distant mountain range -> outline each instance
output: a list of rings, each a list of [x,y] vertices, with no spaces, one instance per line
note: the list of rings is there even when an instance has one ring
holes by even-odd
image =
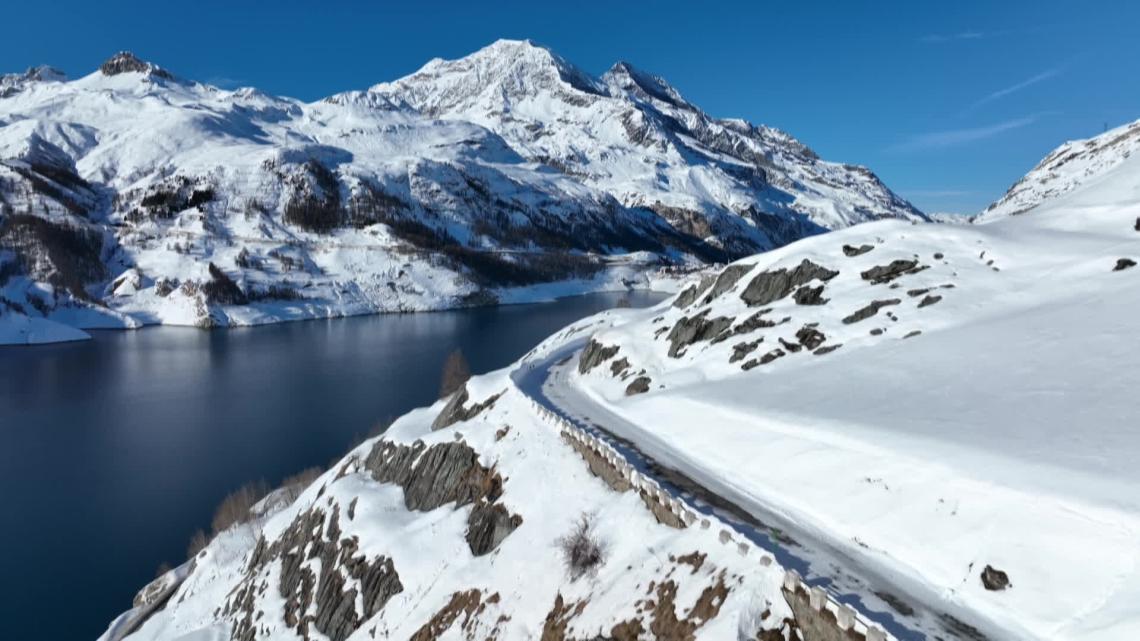
[[[866,167],[823,161],[802,143],[775,128],[708,116],[660,78],[621,62],[597,79],[530,41],[500,41],[457,61],[433,60],[409,77],[309,103],[244,88],[230,91],[186,79],[127,53],[117,54],[88,76],[71,81],[47,66],[0,77],[0,311],[82,327],[127,327],[155,323],[219,326],[385,311],[422,310],[541,297],[547,282],[584,290],[643,282],[645,270],[658,265],[722,262],[782,245],[806,236],[884,217],[926,221],[924,214],[891,191]]]

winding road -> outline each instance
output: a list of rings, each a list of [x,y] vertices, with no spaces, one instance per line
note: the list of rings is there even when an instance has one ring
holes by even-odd
[[[613,446],[631,465],[700,513],[714,515],[756,545],[770,552],[783,567],[796,570],[809,585],[824,587],[836,601],[849,605],[902,641],[953,639],[976,641],[1003,638],[1001,633],[982,622],[966,621],[961,613],[949,614],[938,604],[938,596],[923,586],[901,584],[843,551],[841,547],[828,542],[826,534],[766,508],[761,499],[732,486],[724,478],[671,447],[652,432],[619,416],[569,381],[569,374],[588,338],[577,339],[545,356],[528,360],[510,376],[523,393],[542,406]]]

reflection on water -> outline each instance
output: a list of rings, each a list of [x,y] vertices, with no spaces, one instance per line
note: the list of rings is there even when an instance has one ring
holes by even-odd
[[[94,639],[164,561],[175,564],[183,560],[190,533],[208,525],[214,507],[224,495],[249,480],[266,479],[272,483],[307,466],[327,464],[341,455],[355,437],[366,433],[376,422],[432,402],[438,393],[440,367],[448,352],[461,347],[476,373],[504,366],[567,323],[616,304],[619,294],[598,294],[543,304],[427,314],[374,316],[208,332],[186,328],[150,328],[134,332],[96,332],[94,341],[53,346],[0,348],[0,480],[4,514],[0,536],[0,620],[44,622],[39,639]],[[653,304],[662,296],[642,293],[625,296],[636,306]]]

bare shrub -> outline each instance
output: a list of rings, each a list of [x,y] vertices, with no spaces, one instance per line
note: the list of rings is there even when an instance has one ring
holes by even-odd
[[[208,545],[210,540],[202,529],[198,529],[192,536],[189,543],[187,551],[187,558],[193,558],[199,553]]]
[[[267,484],[259,480],[245,485],[225,497],[215,512],[212,522],[212,531],[215,536],[236,524],[245,523],[250,519],[250,508],[267,495],[269,491]]]
[[[157,567],[155,578],[161,577],[169,572],[173,569],[168,562],[163,562]]]
[[[588,514],[582,514],[570,534],[559,539],[558,545],[562,552],[564,563],[571,581],[574,581],[586,574],[594,571],[604,562],[605,550],[603,546],[599,541],[593,527],[592,517]]]
[[[286,477],[282,482],[280,487],[288,491],[290,498],[294,499],[298,496],[310,485],[323,474],[324,470],[319,467],[315,466],[307,468],[296,474]]]
[[[448,356],[443,366],[441,382],[440,398],[446,398],[461,388],[471,377],[470,368],[461,350],[457,349]]]

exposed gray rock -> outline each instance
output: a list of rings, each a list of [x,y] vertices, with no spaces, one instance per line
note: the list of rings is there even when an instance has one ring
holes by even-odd
[[[639,376],[626,387],[625,394],[628,396],[644,393],[648,391],[651,380],[648,376]]]
[[[1137,217],[1134,227],[1134,231],[1140,232],[1140,217]]]
[[[814,355],[824,355],[838,349],[843,345],[840,343],[820,347],[813,352]]]
[[[124,51],[116,54],[102,64],[99,70],[106,76],[112,76],[124,73],[137,72],[169,80],[175,78],[169,72],[153,64],[141,60],[129,52]]]
[[[330,515],[318,507],[302,512],[272,544],[262,536],[258,541],[248,563],[245,578],[227,598],[222,613],[232,619],[231,639],[235,641],[253,641],[258,635],[262,609],[258,602],[264,595],[270,565],[280,563],[276,589],[284,603],[284,624],[302,638],[310,638],[310,627],[334,641],[343,641],[381,610],[390,598],[404,590],[391,559],[381,556],[369,558],[358,553],[359,541],[357,537],[343,537],[339,524],[339,506],[334,506]],[[347,587],[350,580],[360,586]],[[356,609],[359,598],[361,610]]]
[[[821,332],[813,327],[805,326],[796,332],[796,339],[808,350],[814,350],[826,341],[826,336]]]
[[[762,355],[757,363],[761,365],[767,364],[785,355],[784,351],[777,348]]]
[[[474,403],[468,407],[464,407],[469,398],[469,393],[465,384],[450,398],[432,424],[432,430],[444,429],[456,423],[470,420],[485,410],[493,406],[503,392],[492,395],[480,403]]]
[[[869,333],[873,336],[878,336],[883,334],[884,332],[885,331],[881,328],[873,328]]]
[[[510,514],[508,510],[500,504],[492,504],[481,500],[473,509],[468,519],[468,529],[465,537],[473,556],[481,556],[487,554],[497,548],[500,543],[522,523],[522,516]]]
[[[929,292],[931,288],[919,288],[917,289],[912,289],[907,291],[907,295],[911,297],[915,297],[920,296]]]
[[[764,341],[763,337],[750,342],[742,342],[733,346],[733,353],[729,360],[730,363],[734,363],[744,359],[749,354],[755,350]]]
[[[578,371],[583,375],[601,363],[611,358],[617,354],[620,348],[619,346],[605,346],[592,339],[591,339],[582,353],[578,365]]]
[[[698,283],[691,285],[681,292],[673,302],[672,306],[679,309],[687,307],[693,303],[706,291],[712,286],[717,277],[710,274],[702,277]]]
[[[610,367],[612,375],[616,377],[630,367],[628,359],[623,357],[623,358],[613,362]]]
[[[800,351],[804,347],[798,343],[788,341],[783,338],[779,338],[778,341],[789,353],[796,353]]]
[[[805,259],[791,271],[783,268],[773,271],[764,271],[752,279],[740,297],[750,306],[762,306],[783,298],[789,295],[794,289],[811,281],[817,279],[825,282],[837,276],[839,272],[819,265]]]
[[[1137,264],[1135,260],[1128,258],[1121,258],[1117,260],[1113,271],[1121,271],[1125,269],[1133,267]]]
[[[897,259],[886,265],[875,266],[865,271],[861,272],[861,278],[875,284],[880,284],[888,282],[906,274],[916,273],[929,267],[924,265],[919,265],[917,260],[903,259]]]
[[[942,296],[938,295],[927,295],[918,303],[917,307],[921,308],[935,304],[942,300]]]
[[[727,267],[718,275],[708,294],[703,300],[703,304],[707,304],[731,288],[756,265],[752,264],[734,264]]]
[[[935,252],[932,257],[936,260],[942,260],[944,257],[943,253],[939,252]]]
[[[921,330],[912,330],[902,337],[906,339],[920,335],[922,334]]]
[[[869,252],[875,248],[871,245],[867,244],[863,244],[857,247],[845,244],[842,248],[843,253],[847,256],[850,257],[858,256]]]
[[[1010,587],[1010,583],[1009,578],[1006,572],[999,570],[987,564],[980,575],[983,586],[988,590],[993,591],[1000,591]]]
[[[410,510],[428,511],[454,501],[457,507],[485,498],[492,502],[501,495],[502,478],[492,470],[479,464],[477,453],[464,442],[455,442],[436,444],[427,449],[420,440],[409,446],[380,440],[373,447],[363,465],[377,482],[397,484],[404,489],[405,506]]]
[[[901,299],[888,299],[886,300],[876,300],[864,307],[857,310],[850,315],[842,319],[843,324],[851,324],[871,317],[877,314],[880,308],[888,306],[901,304]]]
[[[731,326],[734,319],[730,317],[718,317],[710,320],[706,318],[708,310],[691,317],[682,317],[674,326],[667,337],[671,344],[667,355],[674,357],[679,357],[683,349],[687,346],[703,340],[710,340]]]
[[[829,299],[823,298],[822,294],[824,290],[824,286],[820,285],[816,287],[805,286],[798,288],[793,296],[794,301],[800,305],[822,305],[827,303]]]
[[[769,328],[777,325],[777,322],[764,318],[765,315],[773,310],[770,308],[766,308],[756,312],[734,328],[733,334],[736,335],[747,333],[762,328]]]

